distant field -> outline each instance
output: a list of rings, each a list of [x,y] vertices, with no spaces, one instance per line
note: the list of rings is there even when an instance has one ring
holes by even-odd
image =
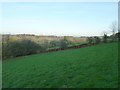
[[[72,49],[63,51],[47,53],[33,55],[20,57],[3,61],[3,88],[24,88],[22,87],[29,88],[78,88],[113,88],[118,87],[118,50],[117,43],[110,43],[106,44],[102,44],[78,49]]]
[[[47,35],[49,36],[40,35],[38,36],[26,34],[27,35],[22,34],[24,35],[20,34],[22,35],[17,34],[19,35],[11,35],[9,36],[9,40],[10,42],[19,41],[25,39],[31,40],[39,44],[42,44],[46,42],[57,41],[58,41],[64,38],[64,36],[61,37],[57,36],[51,36]],[[65,36],[67,40],[73,43],[86,42],[87,41],[87,37],[77,37],[69,36]],[[3,35],[2,37],[2,41],[3,41],[7,40],[5,39],[8,38],[8,35]]]

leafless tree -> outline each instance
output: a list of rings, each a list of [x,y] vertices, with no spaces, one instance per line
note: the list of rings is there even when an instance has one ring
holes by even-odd
[[[117,24],[117,22],[115,21],[111,23],[113,24],[110,25],[110,32],[112,32],[113,37],[118,30],[116,29],[118,29]]]
[[[110,26],[110,30],[112,34],[112,39],[114,42],[116,38],[115,37],[115,33],[118,32],[117,22],[116,21],[112,22],[112,24]]]

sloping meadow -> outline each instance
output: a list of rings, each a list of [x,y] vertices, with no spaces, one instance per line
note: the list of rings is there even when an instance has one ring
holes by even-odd
[[[3,88],[113,88],[118,87],[118,50],[117,43],[108,43],[106,44],[101,44],[94,46],[77,49],[74,49],[56,52],[47,53],[32,55],[20,57],[3,61]]]

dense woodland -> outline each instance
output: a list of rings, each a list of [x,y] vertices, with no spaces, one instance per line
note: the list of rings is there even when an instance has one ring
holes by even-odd
[[[34,54],[39,53],[49,52],[53,51],[57,51],[66,49],[75,48],[79,48],[81,47],[93,45],[101,43],[108,43],[118,41],[119,35],[120,33],[117,33],[110,36],[107,36],[107,34],[105,34],[101,37],[96,36],[92,37],[78,37],[66,36],[62,37],[52,36],[40,36],[25,34],[13,35],[7,34],[3,34],[2,37],[2,56],[3,60],[5,59],[21,56]]]

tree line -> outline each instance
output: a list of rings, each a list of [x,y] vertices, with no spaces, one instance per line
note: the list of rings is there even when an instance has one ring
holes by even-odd
[[[69,48],[71,47],[69,46],[71,43],[70,41],[65,38],[61,39],[62,40],[56,41],[54,40],[48,43],[49,42],[44,42],[46,43],[39,45],[41,44],[38,44],[35,42],[27,39],[23,40],[13,41],[15,42],[10,42],[10,40],[9,36],[6,36],[5,40],[3,41],[2,42],[2,58],[4,59],[16,57],[21,56],[34,54],[38,53],[42,53],[48,51],[48,48],[53,48],[55,51],[55,48],[59,48],[57,49],[62,50]],[[97,36],[93,37],[88,37],[87,42],[87,44],[91,45],[94,44],[105,43],[118,41],[118,37],[120,34],[120,33],[116,33],[116,34],[109,36],[106,35],[108,34],[103,34],[105,35],[101,38]]]
[[[2,42],[2,58],[4,59],[16,57],[21,56],[34,54],[38,53],[42,53],[46,51],[47,51],[48,48],[57,47],[61,48],[62,49],[67,48],[67,46],[69,43],[69,41],[65,39],[62,39],[58,41],[52,41],[48,43],[47,41],[42,44],[39,44],[33,41],[28,39],[15,41],[11,42],[9,36],[10,35],[6,36]]]

